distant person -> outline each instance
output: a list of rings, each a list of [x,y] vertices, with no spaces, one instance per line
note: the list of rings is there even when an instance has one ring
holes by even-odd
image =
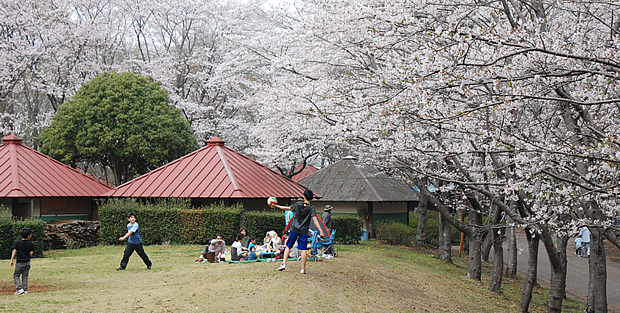
[[[291,221],[289,238],[286,245],[282,265],[276,270],[281,271],[286,270],[286,264],[290,251],[296,242],[298,243],[298,248],[301,252],[302,264],[301,274],[306,274],[307,252],[308,230],[309,232],[310,222],[312,221],[320,232],[321,237],[325,237],[323,230],[316,216],[315,208],[311,205],[311,201],[313,198],[313,191],[306,189],[304,192],[304,201],[295,203],[294,205],[290,207],[280,206],[276,204],[271,205],[272,208],[278,208],[284,210],[289,210],[294,211],[295,216]]]
[[[291,210],[287,210],[285,213],[285,227],[287,227],[288,226],[290,221],[293,217],[294,216],[294,212]]]
[[[581,257],[582,253],[582,238],[578,236],[575,239],[575,248],[576,246],[575,254],[579,257]]]
[[[281,239],[279,238],[277,233],[273,230],[267,232],[265,237],[263,241],[263,247],[265,251],[275,251],[281,243]]]
[[[196,261],[203,262],[205,258],[204,256],[208,253],[215,253],[215,260],[220,261],[224,258],[226,247],[222,235],[218,234],[215,239],[211,240],[209,244],[204,246],[201,253],[200,258]]]
[[[590,257],[591,232],[589,230],[585,225],[580,231],[579,235],[577,236],[581,238],[582,246],[582,257]]]
[[[142,240],[139,233],[139,227],[136,221],[136,216],[133,212],[128,214],[128,219],[129,223],[127,225],[128,233],[119,239],[120,242],[128,238],[127,245],[125,249],[124,254],[120,266],[117,270],[125,270],[129,260],[130,256],[136,251],[146,265],[149,271],[152,267],[152,263],[144,251]]]
[[[249,239],[248,251],[249,255],[248,256],[248,260],[257,260],[258,258],[256,252],[256,239],[254,236],[250,236]]]
[[[331,236],[332,223],[331,218],[331,214],[332,206],[330,205],[326,205],[324,208],[324,212],[322,216],[322,219],[324,223],[328,233],[327,235]]]
[[[32,236],[30,228],[23,228],[21,232],[22,239],[17,241],[14,245],[10,261],[10,267],[16,266],[15,268],[13,276],[16,288],[15,295],[28,294],[28,283],[29,271],[31,266],[30,261],[33,255],[34,249],[34,245],[30,240]],[[16,259],[16,263],[14,263],[14,259]]]
[[[242,247],[241,240],[246,237],[241,233],[240,232],[237,236],[237,240],[232,244],[231,249],[231,257],[233,261],[238,261],[242,260],[247,257],[247,248]]]
[[[249,239],[247,229],[244,227],[243,226],[240,230],[240,233],[244,235],[244,239],[240,241],[242,242],[241,243],[242,247],[247,248],[248,248],[249,244]]]

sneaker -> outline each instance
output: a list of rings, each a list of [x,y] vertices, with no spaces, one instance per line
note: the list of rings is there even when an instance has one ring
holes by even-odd
[[[306,269],[302,268],[300,271],[301,274],[306,274]]]
[[[24,293],[24,290],[22,289],[18,290],[17,290],[14,295],[19,295]]]
[[[28,294],[28,291],[24,291],[23,294],[26,295]]]
[[[283,262],[280,266],[280,267],[277,268],[278,271],[282,271],[286,270],[286,266]]]
[[[152,266],[153,265],[149,265],[148,267],[147,265],[147,270],[151,270]]]
[[[118,271],[126,270],[124,268],[120,267],[116,268],[117,272]]]

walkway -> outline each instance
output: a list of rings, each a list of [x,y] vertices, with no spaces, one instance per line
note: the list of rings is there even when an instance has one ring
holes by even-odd
[[[576,299],[581,299],[585,302],[587,298],[588,286],[588,258],[578,258],[574,252],[574,239],[570,239],[568,245],[567,257],[568,261],[567,270],[567,280],[566,291],[569,296]],[[609,312],[615,312],[620,313],[620,263],[607,261],[607,299]],[[528,256],[527,241],[524,233],[517,233],[518,263],[518,270],[521,276],[525,276],[527,265]],[[550,281],[550,264],[543,244],[541,242],[539,252],[538,279],[540,283],[544,282],[547,286]]]

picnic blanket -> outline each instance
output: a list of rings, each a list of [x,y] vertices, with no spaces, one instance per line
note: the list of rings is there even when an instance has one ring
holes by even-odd
[[[263,262],[268,262],[269,258],[261,258],[263,259],[251,260],[234,261],[230,261],[227,263],[246,263]],[[297,258],[289,258],[288,261],[295,260],[297,260]],[[280,261],[281,261],[281,259],[277,259],[274,263]]]

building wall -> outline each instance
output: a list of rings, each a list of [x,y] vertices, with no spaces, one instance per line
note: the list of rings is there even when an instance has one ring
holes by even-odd
[[[85,219],[85,220],[97,218],[96,209],[93,211],[93,202],[92,198],[40,198],[40,217],[45,221],[68,218],[77,219]]]

